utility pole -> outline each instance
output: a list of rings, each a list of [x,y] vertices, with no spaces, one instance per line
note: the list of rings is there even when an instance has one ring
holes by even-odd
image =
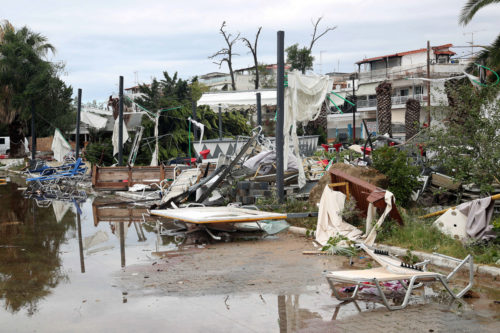
[[[35,103],[32,99],[31,108],[31,145],[32,155],[31,159],[34,161],[36,157],[36,139],[35,120]]]
[[[261,101],[261,93],[259,92],[257,93],[256,94],[256,98],[257,116],[257,125],[260,126],[262,125],[262,118]]]
[[[222,136],[223,138],[222,131],[222,108],[221,104],[219,104],[218,109],[218,114],[219,132],[219,141],[222,141]]]
[[[428,110],[427,119],[427,123],[430,128],[431,116],[431,92],[430,73],[430,41],[427,41],[427,80],[428,78],[427,85]]]
[[[355,77],[353,74],[352,80],[352,84],[353,100],[354,106],[352,106],[353,110],[353,144],[355,144],[356,136],[356,125],[355,116],[357,107],[356,103],[355,86]]]
[[[119,120],[118,118],[119,124],[119,132],[118,139],[119,143],[118,160],[118,166],[122,166],[123,164],[123,76],[120,76],[119,79]]]
[[[80,145],[80,125],[81,109],[81,105],[82,89],[78,89],[78,98],[77,113],[76,132],[75,155],[75,159],[79,159]]]
[[[279,202],[284,204],[284,140],[283,136],[284,118],[284,31],[278,31],[277,34],[277,119],[275,137],[276,153],[277,163],[276,180]]]

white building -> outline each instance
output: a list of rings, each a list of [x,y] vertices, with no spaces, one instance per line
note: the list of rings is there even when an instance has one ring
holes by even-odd
[[[209,87],[210,91],[227,91],[232,90],[230,74],[218,72],[213,72],[199,76],[199,82]],[[237,69],[233,71],[237,91],[255,90],[255,66],[250,66],[252,67]],[[264,65],[265,69],[259,71],[259,88],[264,89],[275,88],[276,84],[277,64],[271,64],[269,65]],[[285,70],[290,69],[290,65],[285,65]]]
[[[357,100],[356,138],[366,136],[365,130],[361,128],[361,119],[365,120],[369,126],[370,131],[376,131],[376,88],[383,80],[392,83],[392,113],[393,133],[394,137],[405,138],[404,125],[406,102],[409,98],[414,98],[420,101],[422,106],[421,117],[421,123],[426,122],[427,107],[428,99],[426,81],[411,78],[427,78],[427,48],[420,49],[369,58],[357,62],[358,67],[357,78],[355,84]],[[456,53],[450,50],[452,44],[430,47],[430,75],[432,79],[449,77],[463,74],[467,63],[451,58]],[[337,113],[328,115],[329,138],[334,137],[341,133],[348,133],[352,122],[348,120],[348,113],[344,114]],[[431,82],[431,106],[439,105],[446,102],[446,96],[444,92],[444,81]],[[343,88],[335,86],[335,92],[343,96],[352,95],[352,86]],[[336,102],[343,102],[338,97]],[[349,118],[352,119],[352,112]]]

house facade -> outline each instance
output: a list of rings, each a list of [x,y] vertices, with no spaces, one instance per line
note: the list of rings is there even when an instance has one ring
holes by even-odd
[[[352,73],[351,77],[355,77],[355,88],[357,111],[356,131],[358,139],[363,134],[363,130],[360,126],[362,120],[366,121],[370,132],[377,132],[377,115],[376,88],[381,82],[388,81],[392,86],[392,124],[394,137],[405,138],[405,129],[404,125],[407,100],[411,98],[419,100],[422,106],[421,117],[421,124],[427,121],[426,115],[429,98],[427,90],[427,81],[418,78],[427,78],[427,48],[418,49],[369,58],[357,62],[358,68],[357,73]],[[430,78],[435,79],[446,78],[458,75],[462,75],[468,63],[459,59],[452,59],[455,54],[451,49],[453,44],[446,44],[430,47]],[[345,127],[346,113],[352,112],[349,107],[343,115],[339,112],[328,115],[329,131],[329,137],[334,137],[340,133],[350,133],[349,126]],[[444,81],[430,81],[430,106],[445,105],[447,101],[444,91]],[[334,84],[334,91],[344,97],[352,95],[352,87],[348,87]],[[340,98],[336,98],[338,102],[342,102]]]

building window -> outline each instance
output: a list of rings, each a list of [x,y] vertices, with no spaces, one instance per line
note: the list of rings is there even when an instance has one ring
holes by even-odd
[[[418,95],[423,94],[423,86],[416,86],[414,87],[415,91],[415,95],[416,94]]]
[[[5,143],[5,138],[0,138],[0,145],[4,145]]]
[[[399,96],[408,96],[409,94],[409,89],[401,89],[399,92]]]

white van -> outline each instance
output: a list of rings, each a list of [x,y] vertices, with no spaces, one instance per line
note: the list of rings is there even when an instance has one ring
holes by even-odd
[[[0,155],[5,155],[10,149],[10,137],[6,136],[8,137],[0,137]],[[27,138],[24,138],[25,152],[28,153],[29,153],[28,145],[28,141]]]

